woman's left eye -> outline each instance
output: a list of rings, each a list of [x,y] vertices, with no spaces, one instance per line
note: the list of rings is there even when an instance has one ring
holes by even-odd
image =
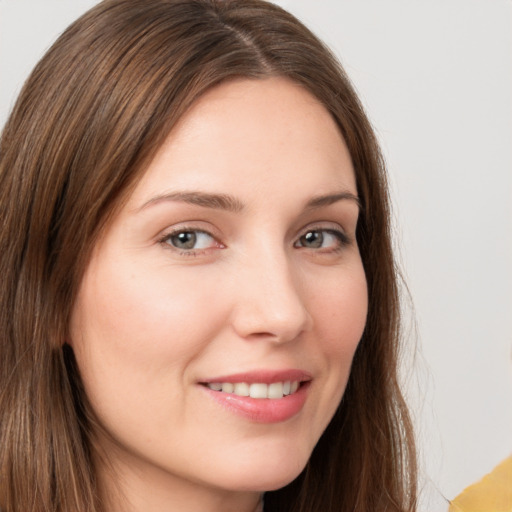
[[[301,236],[294,245],[296,247],[302,247],[312,249],[330,249],[335,250],[340,248],[349,243],[348,237],[341,231],[329,229],[311,229]]]
[[[184,229],[186,230],[177,231],[167,235],[160,241],[174,248],[184,252],[189,251],[202,250],[217,246],[220,246],[213,236],[204,231],[191,229]]]

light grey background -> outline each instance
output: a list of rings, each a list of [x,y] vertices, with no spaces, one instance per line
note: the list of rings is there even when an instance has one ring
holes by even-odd
[[[298,16],[334,49],[354,82],[378,132],[388,162],[395,209],[396,243],[416,311],[407,313],[410,345],[417,352],[404,363],[404,373],[418,431],[424,490],[422,511],[447,510],[442,495],[450,499],[512,452],[512,93],[512,1],[504,0],[283,0],[278,2]],[[0,127],[4,123],[18,91],[33,65],[67,24],[97,2],[93,0],[0,0]]]

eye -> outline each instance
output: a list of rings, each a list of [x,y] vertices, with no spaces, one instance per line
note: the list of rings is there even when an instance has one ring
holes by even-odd
[[[181,251],[191,251],[207,249],[213,247],[220,246],[213,236],[204,231],[192,229],[183,229],[185,230],[176,231],[170,234],[165,235],[161,241],[162,242],[172,247]]]
[[[311,229],[301,236],[294,245],[296,247],[302,247],[310,249],[326,249],[337,250],[349,243],[348,237],[341,231],[330,229]]]

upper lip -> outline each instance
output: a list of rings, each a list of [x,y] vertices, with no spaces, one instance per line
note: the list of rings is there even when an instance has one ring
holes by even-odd
[[[300,381],[300,382],[313,380],[310,373],[299,369],[266,370],[256,370],[227,375],[218,376],[199,381],[203,384],[216,383],[262,383],[269,384],[277,382],[296,381]]]

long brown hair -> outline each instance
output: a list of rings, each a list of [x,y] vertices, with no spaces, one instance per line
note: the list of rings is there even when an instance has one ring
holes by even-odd
[[[369,312],[365,331],[355,356],[348,386],[337,412],[316,447],[303,473],[285,488],[266,494],[265,511],[324,512],[412,511],[416,503],[416,471],[412,427],[397,381],[399,350],[399,316],[397,278],[390,242],[389,209],[385,170],[372,128],[346,75],[328,49],[295,18],[278,7],[259,0],[105,0],[70,26],[41,60],[26,83],[3,132],[0,144],[0,389],[0,505],[2,511],[99,512],[103,510],[92,460],[91,415],[70,347],[66,343],[69,318],[84,268],[100,231],[130,191],[177,120],[202,93],[222,81],[239,77],[257,79],[273,76],[285,76],[306,88],[324,104],[339,126],[351,154],[362,205],[357,236],[369,289]]]

